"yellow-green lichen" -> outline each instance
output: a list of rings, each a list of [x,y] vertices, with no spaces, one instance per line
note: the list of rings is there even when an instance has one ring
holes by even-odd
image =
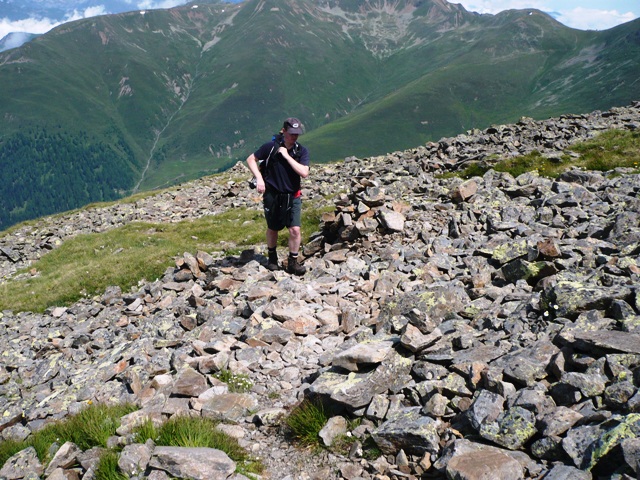
[[[621,423],[605,433],[599,438],[593,451],[587,469],[591,470],[600,460],[625,439],[630,438],[636,438],[640,432],[640,413],[628,414]]]

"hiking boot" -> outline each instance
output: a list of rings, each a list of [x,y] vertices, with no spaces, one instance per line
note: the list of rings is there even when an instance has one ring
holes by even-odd
[[[307,269],[298,262],[298,258],[291,255],[289,255],[286,272],[292,274],[299,276],[303,276]]]
[[[280,269],[280,267],[278,263],[278,258],[277,253],[274,249],[274,251],[269,251],[268,256],[268,263],[266,268],[271,271],[276,271]]]

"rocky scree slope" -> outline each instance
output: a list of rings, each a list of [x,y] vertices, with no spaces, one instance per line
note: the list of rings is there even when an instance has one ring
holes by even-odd
[[[45,314],[2,312],[0,326],[0,433],[4,439],[23,439],[42,426],[80,410],[89,402],[135,402],[141,409],[125,417],[111,444],[123,446],[119,466],[129,478],[244,478],[225,454],[134,443],[130,431],[143,418],[159,423],[174,415],[195,415],[223,420],[222,428],[265,464],[264,478],[398,479],[402,478],[543,479],[635,478],[640,460],[640,199],[640,175],[622,170],[606,173],[572,170],[553,181],[529,172],[516,178],[493,170],[469,180],[439,178],[433,174],[455,170],[470,162],[536,151],[558,157],[569,144],[610,128],[639,129],[640,102],[627,107],[536,122],[529,120],[472,132],[402,152],[367,159],[349,158],[340,164],[316,167],[305,187],[306,201],[319,201],[334,193],[335,213],[325,215],[319,230],[304,248],[307,273],[301,278],[266,270],[266,257],[255,249],[233,258],[210,252],[184,252],[161,278],[126,293],[110,287],[99,297],[48,310]],[[18,281],[17,271],[75,234],[102,231],[133,220],[168,221],[207,215],[238,206],[260,207],[259,197],[241,183],[210,177],[136,202],[97,208],[44,219],[0,238],[3,281]],[[333,415],[320,437],[327,446],[346,434],[354,442],[348,454],[302,452],[284,440],[280,418],[306,397],[321,400]],[[99,451],[83,452],[68,443],[60,447],[49,466],[40,464],[31,448],[17,454],[0,467],[0,478],[92,478]],[[212,375],[223,369],[249,377],[252,391],[236,394]],[[367,456],[372,441],[380,448],[380,457]],[[248,172],[239,163],[228,177]]]

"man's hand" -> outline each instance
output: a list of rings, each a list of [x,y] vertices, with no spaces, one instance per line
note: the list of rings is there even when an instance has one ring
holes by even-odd
[[[277,153],[281,154],[285,159],[290,160],[294,160],[289,154],[287,148],[284,146],[280,146],[277,151]]]
[[[259,193],[264,193],[266,189],[264,179],[261,174],[258,165],[258,160],[254,154],[250,154],[246,160],[250,170],[256,179],[256,188]]]

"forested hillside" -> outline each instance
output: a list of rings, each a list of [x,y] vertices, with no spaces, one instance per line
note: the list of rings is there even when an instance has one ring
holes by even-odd
[[[58,129],[35,128],[24,132],[20,132],[0,144],[0,222],[0,230],[20,221],[72,209],[97,201],[115,200],[132,187],[136,176],[130,162],[123,161],[123,157],[133,160],[133,155],[126,143],[122,141],[116,144],[107,144],[99,140],[92,139],[85,133],[70,135]]]

